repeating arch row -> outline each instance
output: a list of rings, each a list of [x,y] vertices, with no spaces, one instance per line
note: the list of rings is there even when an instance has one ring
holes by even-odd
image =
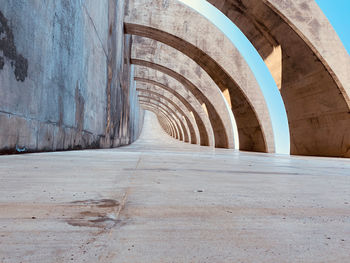
[[[203,145],[210,145],[211,140],[216,147],[233,148],[233,131],[229,113],[222,109],[225,104],[219,97],[212,99],[219,90],[226,100],[236,120],[241,150],[269,152],[274,152],[274,135],[266,103],[258,84],[245,61],[230,41],[210,22],[190,8],[178,1],[145,0],[129,1],[125,21],[125,33],[133,35],[132,63],[139,68],[135,81],[151,84],[171,93],[194,115],[193,129],[188,128],[192,138],[198,128],[197,142]],[[221,11],[238,26],[253,44],[264,60],[279,87],[286,107],[291,137],[291,153],[294,154],[350,157],[350,135],[347,131],[350,126],[349,104],[350,78],[350,59],[333,29],[314,1],[288,0],[283,3],[277,0],[207,0]],[[207,112],[210,125],[206,122],[199,111],[192,106],[193,102],[183,103],[187,98],[176,93],[169,83],[169,79],[175,80],[184,87]],[[335,47],[342,55],[342,67],[337,63],[329,50]],[[163,82],[153,77],[161,74],[166,75]],[[320,33],[328,33],[332,40],[327,42],[326,35]],[[182,18],[179,24],[178,16]],[[299,10],[305,11],[302,15]]]

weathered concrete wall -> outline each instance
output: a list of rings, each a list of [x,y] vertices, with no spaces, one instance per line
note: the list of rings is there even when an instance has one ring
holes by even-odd
[[[131,80],[129,57],[131,44],[130,37],[124,35],[123,27],[124,11],[124,1],[117,0],[83,1],[58,0],[54,1],[15,1],[0,0],[0,153],[65,150],[74,149],[114,147],[131,143],[138,137],[142,121],[134,84]]]

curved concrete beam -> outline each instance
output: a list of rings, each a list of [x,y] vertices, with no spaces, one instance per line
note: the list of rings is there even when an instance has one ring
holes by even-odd
[[[192,111],[197,126],[199,131],[200,145],[205,146],[214,146],[214,139],[212,135],[212,130],[210,122],[207,121],[208,119],[204,112],[203,108],[200,105],[197,100],[188,101],[189,96],[187,96],[187,99],[183,96],[175,89],[168,86],[162,83],[152,79],[139,77],[135,73],[135,81],[140,82],[148,83],[170,92],[172,94],[182,102],[191,113]]]
[[[138,60],[142,60],[158,64],[175,72],[187,79],[196,86],[197,90],[200,90],[211,103],[220,116],[221,125],[225,130],[219,134],[219,130],[220,126],[216,123],[211,124],[210,126],[217,127],[218,131],[215,135],[219,141],[222,135],[224,131],[227,135],[229,142],[234,142],[233,133],[233,124],[231,121],[230,113],[231,109],[227,105],[224,98],[216,84],[204,70],[192,60],[177,50],[160,42],[152,40],[148,38],[133,36],[132,57]],[[174,79],[174,76],[169,76],[162,72],[156,71],[146,67],[136,67],[135,74],[149,75],[151,72],[153,77],[159,76],[167,79],[162,79],[163,83],[166,80],[175,86],[180,86],[180,90],[188,90],[178,80]],[[197,98],[195,97],[196,93],[189,93],[199,101],[195,104],[206,104],[201,97]],[[206,112],[209,105],[204,105]],[[233,143],[227,147],[234,147]],[[211,118],[217,122],[217,118]]]
[[[173,136],[173,131],[170,123],[168,118],[166,118],[164,114],[162,114],[159,110],[157,111],[153,110],[153,111],[157,116],[158,120],[160,124],[166,133],[167,132],[172,138]],[[145,107],[144,105],[144,109],[147,109],[146,105]]]
[[[177,116],[174,116],[168,112],[168,109],[163,106],[149,100],[139,100],[142,105],[147,106],[153,108],[153,109],[164,113],[168,118],[173,127],[175,136],[174,138],[178,140],[183,141],[183,134],[182,125],[179,123],[181,122],[178,118]]]
[[[167,114],[163,112],[160,108],[157,108],[153,106],[145,104],[142,104],[142,108],[148,110],[152,111],[154,113],[158,116],[162,116],[163,119],[169,129],[169,135],[177,139],[177,132],[175,127],[172,121],[167,115]]]
[[[160,113],[150,109],[148,109],[145,107],[143,108],[146,110],[148,110],[156,114],[158,121],[163,130],[169,135],[172,136],[172,132],[169,124],[167,119],[165,119],[164,115],[160,114]]]
[[[229,131],[224,124],[220,114],[214,106],[210,99],[206,97],[200,89],[190,81],[180,74],[164,66],[147,61],[142,60],[132,59],[131,63],[133,64],[150,68],[168,75],[179,82],[199,100],[203,104],[206,106],[208,114],[212,127],[215,139],[215,147],[220,148],[234,148],[233,131],[232,134],[232,138],[229,139],[227,134]]]
[[[167,108],[157,103],[150,100],[149,98],[147,101],[145,97],[144,100],[143,100],[139,98],[140,105],[145,105],[151,107],[155,110],[157,110],[163,112],[165,116],[167,116],[170,121],[171,122],[175,131],[175,138],[181,141],[183,141],[183,133],[180,122],[178,118],[179,117],[175,115],[175,116],[171,113],[169,113]]]
[[[190,113],[185,105],[177,98],[170,92],[150,83],[142,82],[137,82],[138,86],[137,91],[155,95],[157,98],[161,98],[165,100],[169,103],[173,105],[177,112],[184,116],[185,119],[190,132],[191,138],[191,140],[190,140],[192,144],[197,144],[200,140],[196,138],[200,138],[199,132],[193,114]]]
[[[176,132],[177,137],[175,138],[181,141],[184,141],[185,135],[185,127],[183,123],[177,115],[171,112],[172,113],[168,112],[172,109],[170,109],[165,105],[162,104],[158,101],[153,101],[148,97],[141,97],[143,98],[139,98],[139,102],[145,105],[153,106],[154,108],[162,111],[171,119],[176,131]]]
[[[290,129],[292,154],[350,157],[350,135],[349,131],[350,123],[350,73],[350,57],[333,28],[314,0],[215,0],[207,0],[221,11],[238,26],[255,47],[265,61],[276,81],[280,89],[287,111]]]
[[[171,130],[168,123],[166,123],[168,122],[161,117],[163,116],[157,115],[157,118],[159,123],[163,129],[167,134],[171,136]]]
[[[165,127],[164,128],[171,137],[174,137],[174,135],[171,124],[170,123],[165,117],[159,114],[158,117],[159,122],[162,123],[162,121],[164,126],[165,124]]]
[[[214,146],[215,144],[213,131],[212,127],[207,111],[205,104],[201,104],[199,100],[187,89],[179,82],[175,79],[166,74],[156,70],[146,67],[134,65],[134,77],[135,79],[151,81],[153,84],[157,85],[161,88],[167,89],[180,99],[181,101],[185,100],[188,105],[190,111],[192,111],[196,120],[198,128],[200,129],[200,140],[202,141],[202,145],[206,146],[207,136],[208,138],[209,146]],[[205,127],[206,132],[203,132],[201,127]]]
[[[170,103],[162,98],[154,97],[154,95],[150,94],[138,94],[139,100],[142,99],[147,99],[152,103],[156,105],[158,104],[159,107],[165,107],[169,113],[170,113],[178,120],[180,132],[180,140],[184,141],[185,142],[190,142],[189,133],[187,126],[186,126],[181,117],[180,113],[177,113],[175,108],[173,104]]]
[[[168,119],[164,117],[164,113],[163,115],[159,110],[155,110],[154,108],[148,107],[144,105],[143,104],[143,108],[146,110],[147,110],[151,111],[157,115],[158,120],[162,126],[165,131],[172,137],[175,137],[175,133],[174,133],[171,125]]]
[[[229,40],[224,36],[222,32],[207,20],[192,9],[183,4],[173,1],[165,3],[159,0],[138,0],[136,1],[130,1],[125,22],[126,33],[147,37],[164,43],[180,51],[188,56],[204,69],[222,91],[223,92],[228,91],[232,110],[236,119],[239,135],[241,149],[253,151],[274,152],[274,137],[270,118],[266,103],[262,93],[253,75],[245,61]],[[181,17],[181,27],[179,24],[179,17]]]
[[[186,109],[184,105],[179,101],[176,102],[176,99],[169,98],[163,94],[161,94],[162,90],[154,86],[150,85],[145,86],[141,88],[140,84],[137,90],[138,92],[147,93],[147,94],[156,96],[156,98],[165,100],[168,103],[174,107],[175,111],[176,113],[176,111],[181,115],[183,116],[186,122],[191,137],[189,141],[193,144],[197,144],[198,127],[196,126],[195,122],[190,120],[193,118],[190,114]],[[194,127],[195,125],[196,129]]]

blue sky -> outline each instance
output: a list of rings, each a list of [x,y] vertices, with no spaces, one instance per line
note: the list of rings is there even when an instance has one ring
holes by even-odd
[[[181,0],[210,20],[214,24],[233,42],[236,47],[245,58],[256,78],[266,99],[273,125],[277,153],[288,154],[290,146],[289,132],[287,118],[283,102],[277,87],[269,71],[260,56],[255,49],[239,29],[225,16],[221,12],[204,0]],[[317,0],[317,2],[333,25],[344,44],[350,55],[350,0]]]
[[[350,54],[350,0],[316,0],[316,1],[332,24],[343,43],[349,54]]]

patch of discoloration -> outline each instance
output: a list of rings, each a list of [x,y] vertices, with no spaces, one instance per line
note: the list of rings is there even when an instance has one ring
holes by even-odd
[[[4,66],[4,62],[5,64],[4,59],[3,57],[2,57],[0,57],[0,70],[2,70]]]
[[[117,210],[121,204],[117,201],[112,199],[107,199],[95,200],[89,199],[91,200],[75,201],[70,203],[77,208],[73,214],[65,221],[70,225],[80,227],[91,227],[109,229],[117,225],[121,221],[117,219]],[[79,211],[79,208],[84,208],[84,211]]]
[[[110,208],[119,206],[121,204],[117,201],[112,199],[106,199],[96,200],[88,199],[90,200],[76,201],[72,202],[73,204],[90,205],[94,205],[98,207],[105,208]]]
[[[11,62],[11,67],[14,68],[14,73],[17,81],[24,81],[27,76],[28,67],[28,63],[27,59],[22,56],[21,54],[17,54],[17,49],[15,45],[13,33],[8,24],[8,21],[0,10],[0,49],[3,53],[3,57],[0,55],[0,70],[2,70],[4,66],[5,62],[4,57],[6,56]]]
[[[79,217],[77,218],[70,219],[66,221],[69,225],[73,226],[82,227],[93,227],[100,228],[109,229],[115,226],[119,223],[121,222],[121,220],[117,220],[115,216],[112,214],[100,213],[102,214],[95,213],[91,213],[90,215],[88,211],[84,212],[79,213]]]
[[[77,83],[75,91],[76,113],[75,111],[75,122],[77,127],[79,131],[82,131],[84,127],[84,116],[85,102],[84,98],[81,93],[79,85],[79,83]]]
[[[162,0],[162,7],[164,8],[168,8],[169,6],[169,1],[167,0]]]
[[[321,26],[317,19],[313,19],[310,23],[309,25],[311,28],[311,30],[317,37],[320,33],[320,28]]]
[[[310,8],[307,2],[304,2],[300,4],[299,5],[302,10],[304,10],[310,11]]]

